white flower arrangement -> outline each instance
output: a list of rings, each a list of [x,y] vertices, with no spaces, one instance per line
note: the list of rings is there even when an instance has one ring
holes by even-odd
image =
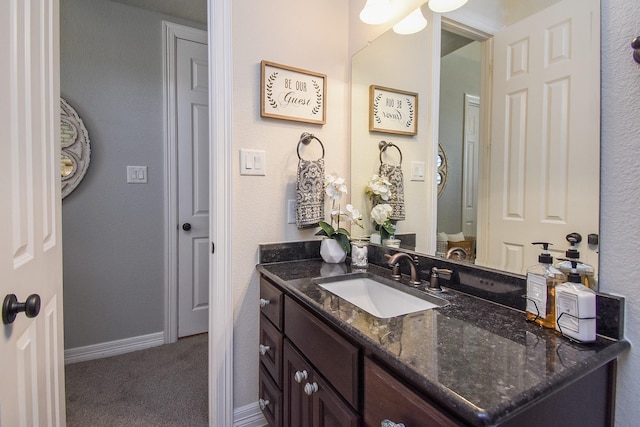
[[[384,202],[389,200],[391,184],[386,177],[375,174],[374,173],[368,182],[365,190],[365,194],[370,197],[374,205]]]
[[[332,208],[330,212],[331,222],[319,221],[320,230],[315,234],[335,239],[348,254],[351,250],[350,239],[350,234],[347,229],[340,227],[341,220],[347,223],[352,223],[362,228],[362,216],[360,212],[350,204],[346,204],[345,211],[341,211],[339,202],[344,194],[347,194],[347,187],[344,179],[334,174],[330,174],[325,177],[326,186],[324,191],[332,202]]]

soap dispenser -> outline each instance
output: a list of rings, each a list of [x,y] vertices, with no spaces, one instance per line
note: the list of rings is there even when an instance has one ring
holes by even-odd
[[[569,260],[572,266],[566,282],[556,286],[555,305],[556,317],[556,329],[564,335],[574,340],[581,342],[591,342],[596,340],[596,293],[592,290],[582,284],[582,280],[577,268],[579,263],[576,259]]]
[[[571,233],[566,236],[566,240],[570,243],[571,247],[565,252],[566,260],[561,261],[555,266],[565,275],[566,279],[572,268],[572,261],[576,261],[576,270],[580,277],[583,285],[595,291],[599,290],[595,274],[595,269],[590,265],[579,261],[580,253],[577,249],[577,244],[581,242],[583,237],[578,233]]]
[[[527,301],[526,307],[527,319],[533,321],[542,326],[549,328],[555,328],[555,290],[556,286],[564,282],[564,276],[560,270],[553,266],[553,259],[548,250],[550,243],[544,242],[533,242],[532,245],[542,245],[543,250],[538,259],[539,263],[527,269],[527,293],[526,297]]]

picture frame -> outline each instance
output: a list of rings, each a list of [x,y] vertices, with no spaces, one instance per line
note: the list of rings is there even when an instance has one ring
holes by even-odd
[[[418,113],[418,93],[396,89],[371,84],[370,89],[369,122],[369,131],[376,132],[403,135],[416,135],[418,131],[417,115]]]
[[[326,96],[327,76],[323,74],[263,60],[261,64],[261,117],[271,118],[316,124],[326,124]]]

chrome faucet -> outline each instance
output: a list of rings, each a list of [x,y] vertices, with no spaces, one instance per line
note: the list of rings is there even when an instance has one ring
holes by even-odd
[[[440,275],[448,275],[450,279],[452,273],[454,271],[447,269],[433,267],[431,270],[429,285],[427,288],[427,290],[435,292],[441,292],[443,291],[439,283],[439,279]]]
[[[416,286],[421,284],[416,267],[418,265],[418,261],[417,257],[413,258],[409,254],[402,252],[398,252],[393,255],[385,255],[388,259],[388,264],[392,269],[392,274],[391,276],[393,280],[400,281],[401,277],[400,270],[400,261],[405,258],[409,263],[411,271],[410,276],[409,284],[415,286]]]

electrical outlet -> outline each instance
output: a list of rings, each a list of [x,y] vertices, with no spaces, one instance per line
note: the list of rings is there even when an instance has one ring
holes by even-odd
[[[295,224],[296,220],[296,200],[292,199],[288,199],[287,212],[287,220],[288,224]]]

